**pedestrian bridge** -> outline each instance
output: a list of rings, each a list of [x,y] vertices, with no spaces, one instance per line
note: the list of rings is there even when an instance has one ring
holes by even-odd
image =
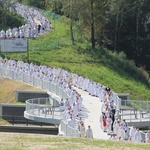
[[[70,136],[74,136],[79,137],[80,135],[79,131],[75,128],[70,127],[67,123],[64,116],[64,113],[60,112],[59,107],[59,102],[61,98],[66,99],[68,96],[66,92],[64,91],[59,87],[58,87],[56,82],[45,81],[44,79],[34,77],[30,75],[25,74],[25,73],[12,70],[8,69],[6,65],[5,67],[0,66],[0,76],[2,77],[20,81],[29,84],[33,86],[36,86],[48,92],[49,96],[49,98],[37,98],[26,100],[26,109],[24,113],[24,117],[28,119],[36,121],[49,123],[53,124],[60,125],[60,132],[61,132],[65,135]],[[149,126],[150,124],[150,104],[149,102],[139,101],[130,101],[132,100],[123,101],[118,97],[116,93],[113,92],[113,99],[116,106],[116,116],[117,116],[121,119],[126,119],[126,120],[130,126],[133,122],[136,126]],[[94,138],[108,139],[108,136],[100,129],[99,125],[100,109],[102,105],[102,104],[97,97],[95,97],[88,95],[88,93],[79,89],[75,88],[82,96],[83,98],[83,106],[81,109],[80,118],[81,116],[85,123],[85,127],[86,127],[90,124],[93,130]],[[38,23],[38,20],[34,18],[34,22]]]
[[[9,78],[14,80],[23,81],[21,82],[27,83],[33,86],[36,86],[46,91],[47,91],[50,96],[47,100],[47,98],[43,98],[31,99],[26,101],[26,109],[24,113],[25,118],[37,121],[60,125],[60,130],[63,134],[71,136],[80,136],[80,134],[77,129],[68,126],[65,119],[64,119],[63,115],[59,110],[58,104],[61,98],[66,99],[68,96],[66,92],[64,91],[59,87],[58,87],[56,83],[48,81],[28,75],[22,72],[18,72],[4,68],[0,67],[0,76],[5,78]],[[133,123],[138,126],[148,126],[150,123],[150,104],[149,102],[139,101],[121,101],[120,97],[119,99],[117,95],[117,94],[113,93],[114,103],[115,101],[116,107],[116,115],[122,119],[126,119],[129,125]],[[108,136],[100,130],[99,126],[99,122],[100,110],[102,104],[99,100],[99,98],[91,96],[86,92],[76,88],[75,89],[82,95],[83,99],[83,109],[87,111],[82,113],[85,114],[82,116],[86,127],[90,124],[93,128],[94,138],[108,139]]]
[[[38,98],[30,99],[26,101],[26,109],[24,113],[24,117],[30,120],[33,120],[39,122],[43,122],[52,124],[57,125],[61,124],[60,123],[62,112],[60,112],[59,105],[55,106],[56,105],[52,105],[55,100],[55,99],[50,96],[49,98]],[[56,101],[55,103],[57,103]]]

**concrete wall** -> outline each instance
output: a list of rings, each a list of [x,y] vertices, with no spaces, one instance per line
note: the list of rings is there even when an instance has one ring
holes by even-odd
[[[146,127],[150,126],[150,121],[145,121],[137,122],[133,121],[135,122],[128,122],[128,125],[131,126],[133,125],[131,124],[135,124],[135,126],[139,128],[142,127]]]
[[[24,116],[24,113],[26,105],[24,104],[1,104],[0,107],[0,116],[4,116],[8,115],[13,116],[13,115],[18,116]]]
[[[118,97],[122,99],[123,100],[130,100],[130,94],[126,93],[127,94],[121,93],[117,93]]]
[[[24,104],[1,104],[0,107],[0,117],[1,117],[7,121],[12,124],[31,124],[43,126],[44,124],[44,126],[51,125],[50,123],[43,123],[32,120],[28,120],[28,119],[24,117],[24,113],[26,105]]]
[[[16,90],[16,101],[19,102],[24,102],[29,99],[36,98],[42,98],[45,97],[43,98],[48,97],[50,96],[46,93],[48,92],[40,91],[30,91],[20,90]]]
[[[33,133],[44,134],[57,135],[58,133],[58,128],[52,127],[35,127],[21,126],[0,126],[0,132],[10,132],[25,133]]]

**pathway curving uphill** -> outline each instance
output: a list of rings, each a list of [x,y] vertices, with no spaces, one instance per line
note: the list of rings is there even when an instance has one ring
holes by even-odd
[[[4,77],[22,81],[39,87],[51,93],[54,93],[59,96],[59,98],[60,110],[63,111],[63,123],[61,127],[67,133],[66,129],[70,132],[69,135],[80,136],[79,120],[81,118],[84,124],[86,129],[90,125],[93,131],[93,138],[108,139],[109,137],[107,134],[111,134],[111,125],[115,120],[115,115],[119,117],[120,105],[121,105],[120,100],[117,95],[111,89],[100,84],[94,82],[89,79],[83,77],[76,74],[72,74],[64,70],[56,68],[50,68],[42,65],[38,66],[32,63],[29,64],[22,61],[8,60],[0,57],[0,76]],[[37,34],[43,32],[47,27],[50,28],[50,23],[47,24],[46,18],[42,15],[36,10],[20,4],[17,4],[16,7],[17,13],[21,13],[28,21],[28,24],[17,29],[16,28],[8,30],[7,33],[1,32],[1,38],[23,37],[19,32],[23,32],[24,37],[33,38],[37,36]],[[123,140],[126,138],[125,127],[126,124],[121,120],[118,124],[118,128],[117,133],[112,133],[117,135],[116,139]],[[103,132],[100,126],[100,121],[101,111],[105,112],[106,116],[102,116],[102,121],[104,126],[103,129],[108,132],[106,133]],[[29,115],[31,115],[30,112],[32,112],[33,120],[35,117],[37,111],[38,113],[38,109],[31,107],[33,108],[29,108]],[[41,24],[40,31],[38,25],[40,19]],[[37,117],[40,119],[40,116]]]
[[[16,13],[21,15],[27,22],[27,23],[19,27],[10,28],[7,30],[6,31],[2,30],[0,33],[0,39],[20,38],[35,38],[40,35],[51,30],[52,26],[51,27],[51,22],[41,13],[37,10],[33,8],[31,8],[27,6],[17,3],[15,6],[15,11]]]
[[[71,107],[71,110],[67,112],[64,117],[65,117],[65,125],[69,124],[77,130],[77,125],[79,118],[80,117],[81,117],[83,122],[85,122],[85,129],[90,124],[93,130],[94,134],[94,138],[97,138],[108,139],[108,136],[104,135],[102,131],[101,133],[99,122],[99,118],[101,105],[100,106],[99,98],[88,95],[88,93],[79,89],[74,87],[72,89],[69,85],[70,80],[71,76],[75,77],[76,78],[72,78],[74,83],[79,78],[81,77],[61,69],[51,68],[46,67],[48,66],[38,66],[32,63],[29,64],[22,61],[9,60],[1,58],[0,59],[0,74],[2,77],[9,78],[16,80],[20,80],[24,82],[41,88],[50,92],[49,94],[55,93],[55,94],[60,96],[61,97],[57,100],[60,101],[60,98],[64,98],[64,101],[68,96],[69,100],[69,104],[70,103],[68,107]],[[33,105],[29,104],[29,110],[26,114],[30,115],[33,119],[38,117],[38,119],[43,118],[43,116],[38,114],[40,113],[39,112],[37,108],[36,110]],[[72,116],[74,116],[75,121],[73,125],[69,123],[70,119],[66,117],[69,115],[68,112],[72,112]],[[80,112],[77,108],[78,102],[76,98],[81,102],[80,106],[81,110]],[[46,115],[44,116],[46,119],[50,116]],[[98,90],[102,86],[97,86]],[[89,80],[89,83],[95,83]],[[36,109],[37,107],[37,102],[36,104]],[[80,82],[76,82],[77,84]],[[61,92],[64,91],[66,92]]]
[[[85,117],[84,123],[86,128],[87,128],[89,124],[90,125],[93,131],[93,138],[102,139],[108,140],[109,139],[109,135],[108,137],[107,133],[103,132],[103,131],[100,126],[100,118],[102,105],[102,101],[101,103],[98,97],[96,97],[92,96],[87,93],[87,92],[80,89],[74,87],[75,90],[82,95],[83,101],[83,105],[87,110],[87,117]]]

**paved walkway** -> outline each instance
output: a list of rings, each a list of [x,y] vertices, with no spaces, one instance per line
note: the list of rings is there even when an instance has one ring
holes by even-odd
[[[109,139],[109,135],[108,137],[107,133],[103,132],[101,128],[100,129],[100,124],[99,119],[100,121],[100,117],[102,102],[99,101],[99,98],[89,95],[88,93],[77,88],[73,88],[79,93],[80,93],[83,99],[83,105],[84,107],[87,111],[87,117],[85,117],[84,124],[85,122],[85,126],[86,130],[89,124],[90,125],[93,131],[93,137],[99,139]]]

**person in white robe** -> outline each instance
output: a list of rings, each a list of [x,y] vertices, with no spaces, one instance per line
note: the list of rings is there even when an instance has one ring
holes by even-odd
[[[75,121],[72,117],[72,115],[70,115],[70,118],[68,120],[68,125],[72,127],[73,128],[75,128]]]
[[[77,117],[78,113],[78,111],[76,103],[74,101],[72,109],[73,111],[73,117]]]
[[[86,129],[86,136],[84,137],[89,138],[93,138],[93,132],[89,124],[87,131]]]
[[[65,105],[65,109],[69,108],[67,107],[70,106],[68,98],[66,98],[66,100],[64,104]]]
[[[109,115],[106,120],[107,132],[107,134],[110,134],[111,132],[111,128],[112,120]]]
[[[103,118],[104,112],[102,112],[100,116],[100,121],[99,119],[100,123],[100,127],[103,131],[104,126],[103,128]]]
[[[59,103],[60,110],[63,111],[65,110],[65,106],[64,101],[62,98],[61,101]]]
[[[130,128],[129,134],[130,138],[129,136],[130,140],[130,141],[135,142],[135,136],[136,130],[135,125],[131,125],[133,126]]]
[[[122,124],[121,124],[118,131],[118,140],[120,140],[124,141],[125,137],[125,132]]]
[[[120,122],[118,118],[117,117],[113,124],[113,133],[117,135],[115,136],[118,137],[118,132],[120,124]]]
[[[150,131],[149,129],[145,135],[145,141],[147,144],[150,139]]]
[[[127,123],[125,119],[123,119],[121,123],[123,124],[123,127],[125,131],[125,139],[128,140],[129,136],[129,128]]]
[[[85,128],[84,123],[82,123],[80,129],[80,134],[81,132],[80,137],[85,137]]]
[[[139,128],[137,128],[135,134],[135,142],[142,142],[142,138],[141,133],[139,130]]]

